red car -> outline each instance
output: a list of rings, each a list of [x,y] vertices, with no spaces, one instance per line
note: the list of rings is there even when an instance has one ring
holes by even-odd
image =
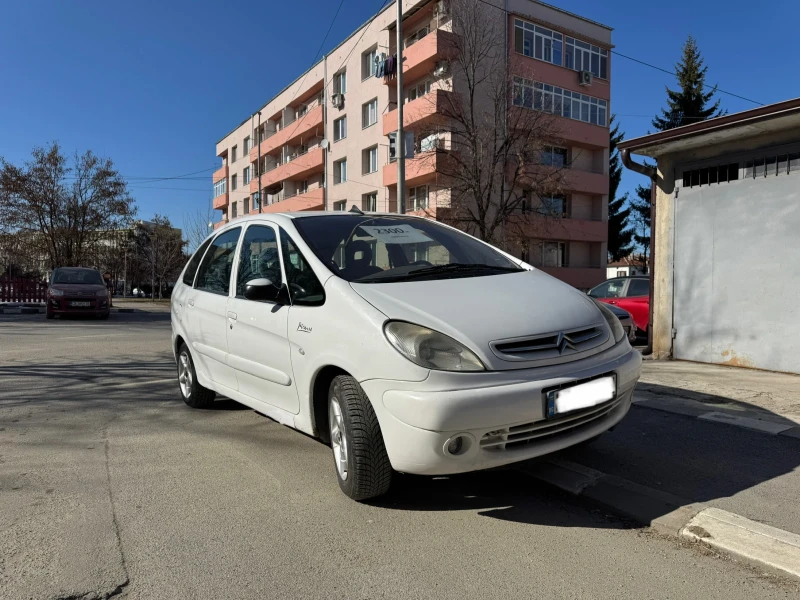
[[[79,314],[95,316],[104,319],[108,319],[110,312],[109,292],[100,272],[94,269],[74,267],[61,267],[54,270],[47,291],[47,301],[46,318],[51,319],[57,314]]]
[[[589,296],[606,303],[620,307],[630,313],[637,328],[642,332],[646,332],[649,321],[649,287],[650,283],[648,276],[635,276],[631,277],[623,277],[610,279],[588,291]]]

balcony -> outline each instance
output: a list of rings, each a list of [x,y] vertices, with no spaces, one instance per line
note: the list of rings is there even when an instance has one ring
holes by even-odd
[[[445,119],[443,114],[448,107],[452,105],[453,92],[437,89],[426,95],[405,104],[403,117],[404,127],[410,130],[428,128]],[[383,135],[387,135],[397,130],[398,120],[397,109],[387,112],[383,117]]]
[[[226,210],[229,203],[229,194],[226,192],[214,198],[212,202],[213,209]]]
[[[286,144],[292,144],[308,134],[316,128],[323,126],[323,106],[319,105],[308,112],[302,117],[287,125],[282,129],[260,143],[262,156],[272,153],[279,149]],[[251,163],[257,161],[259,153],[259,148],[255,146],[250,150],[249,159]]]
[[[214,172],[212,178],[212,182],[215,184],[222,179],[227,178],[228,174],[228,165],[223,165],[222,167]]]
[[[590,242],[597,243],[606,242],[608,237],[608,222],[600,220],[582,219],[567,217],[562,218],[541,216],[534,213],[530,213],[520,219],[520,227],[528,237],[548,240],[571,241]]]
[[[437,62],[441,60],[451,58],[454,52],[454,34],[444,30],[438,29],[403,50],[403,72],[404,82],[411,82],[433,71]],[[385,79],[384,84],[389,85],[396,85],[395,79]]]
[[[414,159],[405,159],[405,178],[407,187],[413,187],[428,182],[436,177],[437,172],[442,165],[448,153],[433,151],[418,154]],[[396,162],[391,162],[383,167],[383,186],[397,186],[397,166]]]
[[[592,195],[607,195],[609,191],[609,175],[571,168],[563,168],[559,174],[554,166],[534,165],[524,165],[517,181],[523,187],[535,187],[537,182],[545,181],[548,171],[552,173],[553,181],[557,181],[565,191],[575,192]]]
[[[292,179],[304,179],[313,174],[324,171],[324,153],[323,149],[318,147],[311,150],[305,154],[301,155],[290,161],[276,167],[264,173],[261,177],[261,184],[263,188],[269,188],[285,180]],[[251,189],[255,180],[255,189],[258,190],[258,176],[251,183]]]
[[[263,213],[293,212],[315,210],[324,210],[324,188],[318,188],[305,193],[286,198],[268,205],[263,208]]]
[[[219,221],[215,223],[214,223],[213,227],[215,230],[227,224],[228,222],[228,220],[227,219],[223,219]]]

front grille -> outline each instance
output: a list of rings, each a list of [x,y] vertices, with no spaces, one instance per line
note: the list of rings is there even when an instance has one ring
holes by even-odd
[[[606,416],[618,406],[623,398],[618,397],[609,402],[556,419],[533,422],[510,427],[502,428],[489,432],[483,436],[480,442],[480,447],[485,450],[494,452],[518,449],[532,443],[541,441],[545,438],[574,431]]]
[[[608,334],[605,327],[597,325],[573,330],[491,342],[490,346],[495,354],[503,360],[516,361],[522,361],[554,359],[584,352],[601,345],[607,340]]]

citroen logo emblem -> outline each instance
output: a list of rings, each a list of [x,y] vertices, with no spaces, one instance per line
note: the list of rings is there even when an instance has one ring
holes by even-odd
[[[575,348],[569,339],[562,334],[564,333],[559,333],[557,344],[557,348],[560,355],[563,355],[565,351],[569,348],[569,349],[574,350]]]

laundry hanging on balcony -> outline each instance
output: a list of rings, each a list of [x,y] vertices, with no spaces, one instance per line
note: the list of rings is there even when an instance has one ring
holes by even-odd
[[[375,76],[378,78],[386,78],[396,76],[396,64],[397,62],[396,55],[389,56],[382,54],[376,57],[376,63]]]

